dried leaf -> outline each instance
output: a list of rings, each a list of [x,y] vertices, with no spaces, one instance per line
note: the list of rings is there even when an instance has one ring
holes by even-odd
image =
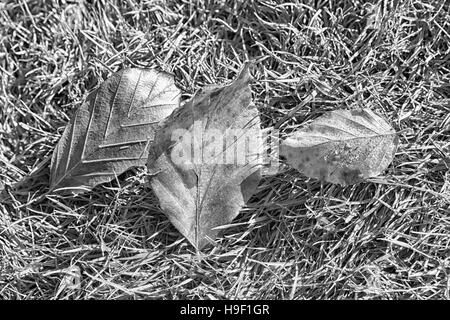
[[[57,291],[56,294],[57,298],[63,291],[73,292],[81,289],[81,281],[82,277],[80,268],[77,266],[71,266],[65,269],[64,269],[58,271],[64,274],[64,275],[60,283]]]
[[[163,72],[131,68],[115,73],[96,90],[89,95],[84,103],[77,111],[67,126],[53,154],[51,165],[51,190],[79,193],[89,190],[96,185],[111,180],[131,167],[145,165],[147,158],[147,146],[154,137],[156,128],[161,120],[167,117],[179,104],[180,93],[174,84],[174,80],[172,76]]]
[[[384,120],[369,109],[361,110],[339,110],[329,112],[318,118],[305,127],[295,132],[284,140],[280,148],[280,155],[284,156],[289,164],[309,177],[333,183],[338,183],[342,185],[356,184],[366,178],[375,176],[381,173],[392,161],[398,145],[398,138],[393,128]]]
[[[227,86],[206,88],[183,106],[178,109],[162,123],[149,153],[148,169],[152,176],[151,185],[160,202],[161,208],[175,226],[196,248],[200,249],[214,240],[218,232],[217,228],[232,221],[245,203],[255,191],[261,178],[260,171],[262,161],[260,152],[262,144],[259,113],[251,101],[251,92],[249,87],[250,77],[247,66],[233,83]]]

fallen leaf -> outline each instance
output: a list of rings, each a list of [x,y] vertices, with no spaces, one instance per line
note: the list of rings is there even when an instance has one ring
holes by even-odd
[[[71,119],[53,153],[50,178],[51,190],[62,192],[70,191],[76,194],[92,189],[95,185],[109,181],[132,167],[145,165],[147,158],[149,140],[154,139],[155,129],[161,120],[168,116],[179,104],[180,93],[174,84],[174,80],[172,76],[161,71],[132,68],[123,70],[114,74],[89,95],[86,100]]]
[[[293,133],[283,141],[280,147],[280,155],[286,157],[287,163],[309,177],[333,183],[348,185],[360,182],[364,179],[378,175],[391,163],[397,149],[398,139],[396,132],[385,120],[368,109],[360,110],[339,110],[328,112],[315,120],[305,127]]]
[[[247,65],[230,85],[209,87],[197,94],[188,102],[177,110],[162,123],[149,153],[148,167],[153,190],[159,199],[161,208],[175,226],[196,248],[201,249],[209,242],[213,242],[218,233],[217,227],[230,223],[238,214],[240,210],[255,191],[261,178],[261,156],[262,144],[259,114],[251,99],[251,93],[249,85],[251,79]]]

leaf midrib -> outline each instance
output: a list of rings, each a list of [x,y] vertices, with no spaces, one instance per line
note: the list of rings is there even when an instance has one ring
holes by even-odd
[[[201,175],[203,163],[200,165],[200,169],[198,173],[196,172],[197,177],[198,177],[196,185],[196,210],[195,215],[196,213],[196,223],[195,227],[197,231],[200,224],[200,217],[203,210],[203,205],[206,197],[207,191],[204,192],[200,198],[199,189],[199,182],[201,179]],[[205,190],[209,190],[209,188],[216,173],[219,165],[217,162],[212,165],[212,172],[208,180],[208,184]],[[220,156],[229,148],[235,145],[242,136],[241,136],[224,150],[221,151]],[[199,241],[198,236],[200,232],[195,232],[195,242],[198,247]],[[231,124],[224,129],[226,130],[232,128],[233,124]],[[205,131],[209,125],[209,117],[207,122],[205,126]],[[255,119],[248,120],[246,125],[252,122]],[[250,103],[244,108],[247,108],[252,104]],[[203,148],[202,150],[202,158],[203,156]],[[240,116],[242,115],[242,111],[239,115]],[[214,106],[217,107],[218,103]],[[257,108],[254,105],[253,108]],[[203,141],[203,135],[202,137],[202,143]],[[200,200],[200,203],[197,202]]]

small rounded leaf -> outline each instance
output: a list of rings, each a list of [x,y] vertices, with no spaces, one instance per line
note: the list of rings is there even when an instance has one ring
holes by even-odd
[[[394,129],[383,119],[368,109],[360,110],[339,110],[328,112],[301,129],[294,132],[281,143],[280,154],[286,158],[288,164],[309,177],[323,181],[345,185],[357,184],[367,178],[379,175],[392,161],[398,146],[398,138]]]

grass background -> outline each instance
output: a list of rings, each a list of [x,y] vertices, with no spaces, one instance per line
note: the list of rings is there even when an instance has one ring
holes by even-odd
[[[450,44],[450,6],[448,1],[399,0],[395,1],[227,1],[188,0],[168,1],[70,1],[0,1],[0,180],[5,186],[0,204],[0,299],[134,299],[149,298],[172,299],[235,299],[448,299],[450,287]],[[259,60],[252,89],[265,127],[284,120],[281,129],[285,132],[330,110],[359,106],[368,107],[383,115],[400,134],[400,144],[395,159],[384,175],[354,186],[344,188],[307,179],[295,170],[284,169],[278,174],[262,181],[256,194],[218,240],[218,245],[197,254],[162,214],[146,180],[145,169],[136,169],[77,198],[54,196],[41,197],[48,189],[48,159],[73,111],[80,105],[85,94],[115,71],[129,66],[154,67],[173,73],[186,99],[205,84],[224,83],[234,77],[244,61],[253,57]]]

